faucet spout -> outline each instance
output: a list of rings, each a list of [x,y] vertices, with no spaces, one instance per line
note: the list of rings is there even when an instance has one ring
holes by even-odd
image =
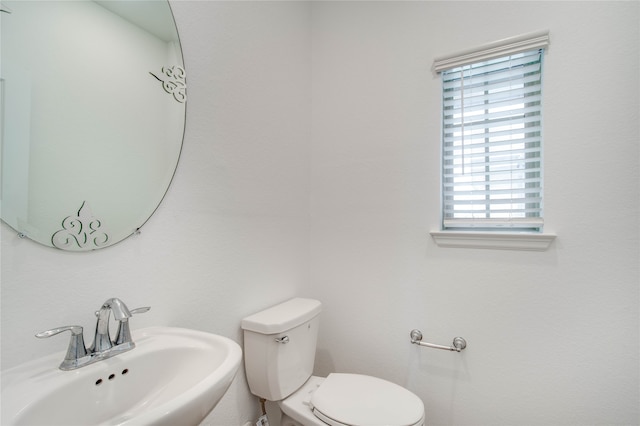
[[[131,313],[125,304],[119,298],[111,298],[104,302],[100,310],[96,312],[97,320],[95,335],[94,341],[90,349],[94,353],[99,353],[110,349],[113,345],[109,332],[109,318],[111,313],[113,313],[114,319],[118,321],[125,321],[131,317]]]
[[[125,304],[120,299],[116,298],[111,298],[106,301],[103,305],[101,310],[106,308],[112,310],[115,320],[120,321],[126,318],[131,318],[131,313]]]

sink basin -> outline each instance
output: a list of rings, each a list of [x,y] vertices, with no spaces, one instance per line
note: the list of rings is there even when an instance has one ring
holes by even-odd
[[[131,332],[137,347],[128,352],[72,371],[62,371],[57,368],[66,352],[46,356],[2,372],[1,381],[2,425],[60,426],[84,425],[198,425],[217,404],[229,387],[240,364],[242,353],[238,344],[226,337],[194,330],[166,327],[152,327]]]

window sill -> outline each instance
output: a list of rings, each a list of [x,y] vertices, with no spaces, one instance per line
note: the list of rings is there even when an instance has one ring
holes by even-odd
[[[557,236],[553,234],[515,233],[491,232],[446,231],[445,231],[432,231],[430,234],[438,246],[450,248],[473,248],[490,249],[513,250],[536,251],[544,251],[548,249]]]

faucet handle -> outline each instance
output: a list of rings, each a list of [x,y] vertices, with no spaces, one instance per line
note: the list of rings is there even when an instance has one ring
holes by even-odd
[[[131,315],[145,313],[151,309],[151,307],[139,307],[141,308],[137,308],[130,310]]]
[[[119,345],[129,343],[133,343],[130,332],[130,328],[128,318],[119,321],[118,329],[114,343],[115,345]],[[151,307],[139,307],[141,308],[136,308],[129,311],[132,315],[137,314],[145,313],[151,309]]]
[[[83,326],[64,326],[60,327],[41,332],[35,335],[35,337],[40,338],[47,338],[56,335],[65,331],[71,331],[72,336],[80,335],[83,331]]]
[[[38,338],[48,338],[66,331],[71,331],[71,336],[67,351],[65,358],[60,366],[61,369],[65,370],[72,369],[77,364],[79,360],[87,355],[87,351],[84,343],[83,332],[83,326],[65,326],[52,329],[41,332],[34,336]]]
[[[132,315],[137,314],[144,313],[150,310],[152,308],[150,307],[139,307],[141,308],[136,308],[129,311],[130,314]],[[100,312],[98,310],[94,312],[94,314],[97,318],[98,317]]]

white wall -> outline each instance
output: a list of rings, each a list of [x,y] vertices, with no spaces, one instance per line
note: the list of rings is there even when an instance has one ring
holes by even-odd
[[[153,310],[132,320],[133,329],[153,325],[183,326],[220,334],[241,342],[240,318],[295,295],[301,282],[308,281],[308,189],[309,69],[308,4],[267,3],[179,2],[172,4],[183,47],[187,72],[188,96],[186,134],[178,170],[170,190],[159,209],[142,230],[141,235],[103,250],[89,253],[65,253],[20,239],[7,225],[2,225],[1,349],[2,370],[49,352],[65,350],[69,339],[64,335],[42,341],[32,336],[43,329],[70,324],[84,325],[87,344],[92,342],[95,323],[93,313],[108,297],[120,297],[131,307],[150,305]],[[242,371],[207,423],[221,426],[240,425],[257,418],[259,403],[249,392]]]
[[[378,375],[409,387],[425,401],[428,424],[478,425],[501,424],[638,424],[639,250],[639,23],[638,2],[318,2],[313,6],[313,133],[311,163],[311,281],[304,292],[325,302],[317,372],[350,371]],[[430,72],[433,58],[538,29],[550,29],[551,45],[546,56],[544,82],[545,206],[546,231],[558,233],[557,242],[545,253],[438,248],[427,233],[439,227],[440,80]],[[447,345],[458,335],[467,339],[469,347],[461,354],[422,348],[409,344],[409,331],[414,328],[422,329],[426,341]]]
[[[404,384],[425,400],[429,424],[638,424],[638,258],[639,254],[638,3],[354,2],[176,2],[172,3],[184,50],[189,86],[186,139],[178,172],[166,199],[139,236],[102,251],[86,254],[62,253],[18,239],[12,230],[2,224],[2,369],[66,346],[66,338],[38,341],[31,335],[50,326],[77,323],[93,329],[92,312],[108,297],[119,296],[132,306],[152,305],[152,311],[135,319],[134,328],[155,324],[192,327],[242,340],[238,323],[243,316],[296,294],[317,297],[324,303],[317,372],[348,371],[373,374]],[[541,28],[549,28],[553,40],[545,65],[546,218],[549,230],[560,235],[551,250],[541,253],[447,249],[436,248],[427,233],[438,226],[439,81],[430,72],[432,57]],[[256,418],[257,401],[249,395],[242,371],[207,423],[222,426],[240,425]],[[470,343],[462,355],[410,346],[408,332],[420,327],[429,341],[446,344],[459,334]],[[578,65],[598,65],[595,70],[575,72]],[[443,17],[458,16],[446,26]]]

